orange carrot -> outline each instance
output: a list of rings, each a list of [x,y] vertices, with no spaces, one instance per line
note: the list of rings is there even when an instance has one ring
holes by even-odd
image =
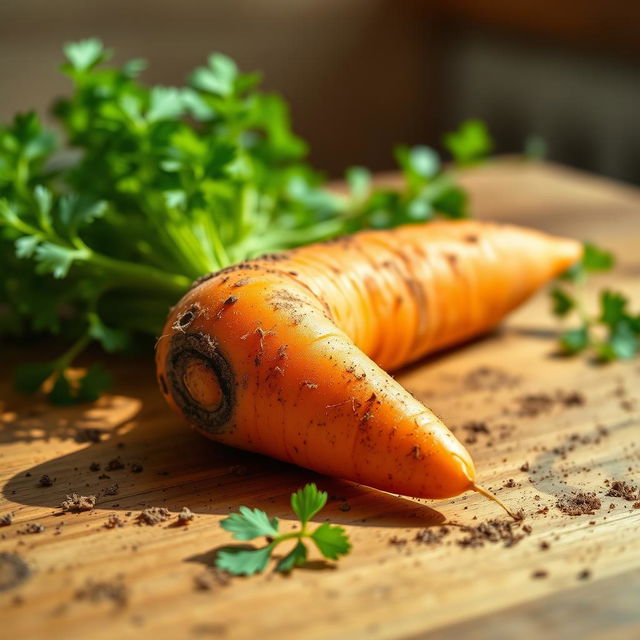
[[[201,279],[172,311],[156,351],[159,380],[165,398],[190,424],[210,438],[229,445],[261,453],[324,473],[396,493],[425,498],[447,498],[476,488],[474,464],[466,450],[439,419],[383,370],[397,368],[428,353],[486,332],[545,283],[580,259],[580,243],[512,226],[460,220],[408,226],[390,231],[369,231],[335,241],[250,260]]]

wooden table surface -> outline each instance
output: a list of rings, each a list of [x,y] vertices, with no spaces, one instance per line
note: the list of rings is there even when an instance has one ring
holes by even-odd
[[[502,516],[496,505],[474,494],[443,501],[419,501],[386,494],[213,444],[183,426],[165,407],[153,380],[152,353],[134,358],[109,358],[117,380],[116,391],[93,406],[55,409],[12,394],[8,370],[20,352],[10,349],[3,357],[0,393],[0,516],[13,510],[14,524],[0,530],[0,628],[7,639],[66,638],[179,637],[270,638],[526,637],[542,633],[550,637],[638,637],[640,630],[640,510],[621,498],[605,497],[607,480],[640,481],[640,366],[637,361],[598,366],[584,358],[560,359],[554,353],[554,324],[545,295],[540,295],[510,317],[498,332],[401,372],[397,378],[458,432],[476,460],[480,480],[513,507],[525,509],[531,534],[511,548],[496,543],[470,549],[457,544],[464,535],[456,526],[440,545],[416,542],[416,532],[448,522],[471,525]],[[559,167],[508,161],[470,171],[464,178],[478,217],[513,221],[594,241],[615,250],[620,260],[614,275],[594,279],[593,291],[609,283],[640,300],[640,191]],[[218,521],[241,504],[262,508],[291,526],[290,492],[310,480],[330,493],[329,505],[319,517],[347,527],[354,551],[335,566],[316,562],[287,576],[271,573],[199,589],[218,548],[231,540]],[[196,515],[187,527],[135,525],[135,516],[147,506],[164,506],[174,513],[187,505]],[[594,515],[568,516],[555,507],[558,497],[575,490],[595,491],[603,502]],[[550,402],[537,413],[523,410],[524,395],[582,393],[583,404]],[[72,491],[99,496],[95,510],[60,516],[59,503]],[[118,457],[126,466],[103,477],[89,466]],[[490,432],[474,434],[462,428],[471,421],[484,422]],[[123,528],[105,529],[110,514],[118,514],[127,522]],[[82,442],[89,428],[102,432],[101,442]],[[43,473],[56,480],[51,488],[36,486]],[[40,534],[23,533],[34,522],[46,527]],[[46,345],[29,351],[30,357],[39,357]],[[117,482],[117,496],[103,493]],[[142,472],[132,472],[132,463],[142,464]]]

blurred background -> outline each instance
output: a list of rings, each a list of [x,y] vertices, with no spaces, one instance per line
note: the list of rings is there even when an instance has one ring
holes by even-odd
[[[44,114],[53,98],[67,91],[66,79],[58,73],[62,43],[96,35],[117,52],[116,61],[142,57],[151,63],[143,77],[151,83],[178,84],[214,50],[233,56],[244,71],[262,70],[265,87],[282,93],[291,105],[295,131],[311,143],[311,161],[331,175],[338,175],[349,165],[360,164],[379,170],[393,168],[392,147],[398,143],[424,143],[439,147],[441,135],[468,117],[484,118],[495,138],[498,152],[545,152],[548,159],[640,184],[640,1],[621,0],[293,0],[0,0],[0,121],[7,122],[17,110],[36,109]]]

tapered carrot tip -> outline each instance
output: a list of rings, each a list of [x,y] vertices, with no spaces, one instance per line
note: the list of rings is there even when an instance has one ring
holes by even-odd
[[[158,381],[167,400],[192,426],[218,442],[258,452],[321,472],[396,493],[425,498],[447,498],[471,489],[487,494],[477,486],[473,461],[464,447],[431,411],[419,402],[380,367],[394,368],[430,352],[486,331],[551,278],[569,267],[580,255],[579,244],[520,228],[475,222],[457,222],[408,227],[389,232],[367,232],[334,242],[245,262],[214,274],[192,289],[171,312],[157,350]]]

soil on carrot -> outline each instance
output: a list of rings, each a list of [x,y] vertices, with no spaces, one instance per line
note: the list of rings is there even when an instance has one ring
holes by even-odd
[[[108,529],[112,529],[124,527],[126,523],[124,519],[119,515],[114,513],[109,516],[107,520],[104,524],[104,528]]]

